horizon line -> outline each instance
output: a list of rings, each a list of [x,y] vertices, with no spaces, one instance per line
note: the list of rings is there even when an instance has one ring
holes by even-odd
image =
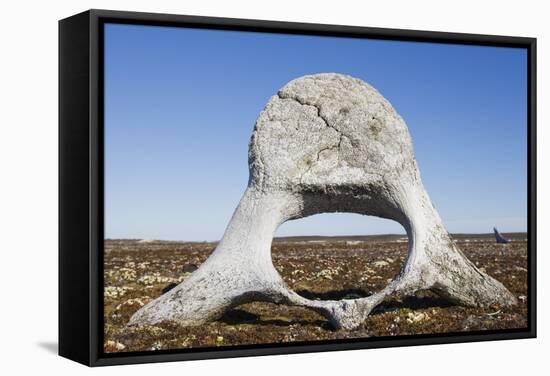
[[[389,233],[383,234],[355,235],[299,235],[279,236],[273,237],[273,240],[280,240],[298,238],[353,238],[376,237],[407,237],[407,234]],[[104,238],[104,241],[119,241],[123,240],[128,241],[141,241],[145,240],[149,241],[174,242],[212,243],[217,243],[222,239],[212,240],[206,240],[208,239],[198,240],[172,239],[148,238],[120,237],[122,238]],[[474,233],[460,232],[448,234],[452,236],[494,236],[493,232]],[[514,231],[508,232],[504,231],[499,233],[509,235],[528,235],[529,231]]]

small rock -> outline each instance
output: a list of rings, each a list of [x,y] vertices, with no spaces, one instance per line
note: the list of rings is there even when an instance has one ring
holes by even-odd
[[[188,264],[183,266],[182,271],[184,273],[191,273],[198,269],[198,267],[196,265],[192,264]]]
[[[407,315],[407,322],[410,323],[416,323],[429,319],[429,317],[427,314],[420,312],[419,313],[413,312],[409,312]]]
[[[119,342],[116,342],[115,346],[117,350],[120,350],[118,351],[125,349],[126,346],[123,344]]]
[[[384,267],[389,265],[390,264],[386,261],[380,260],[381,261],[377,261],[373,263],[374,266],[379,267]]]
[[[125,345],[117,341],[109,340],[108,340],[105,345],[106,350],[109,351],[115,351],[113,350],[119,351],[123,350],[127,347]]]

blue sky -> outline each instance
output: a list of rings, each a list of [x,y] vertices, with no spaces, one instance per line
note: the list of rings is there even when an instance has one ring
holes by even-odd
[[[247,184],[248,177],[247,154],[248,143],[256,118],[270,97],[287,82],[302,75],[326,72],[344,73],[363,79],[378,89],[392,104],[408,124],[424,185],[450,232],[490,232],[495,225],[502,231],[527,231],[527,55],[525,49],[290,35],[109,24],[105,28],[105,237],[110,238],[145,238],[183,240],[216,240],[220,238]],[[351,214],[322,214],[282,224],[276,235],[327,235],[403,233],[401,226],[391,221]]]

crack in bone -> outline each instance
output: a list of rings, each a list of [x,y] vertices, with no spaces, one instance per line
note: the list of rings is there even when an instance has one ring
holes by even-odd
[[[339,162],[339,155],[341,151],[341,147],[342,141],[344,137],[350,139],[346,134],[336,127],[330,123],[328,119],[321,115],[321,107],[315,104],[300,100],[299,98],[292,96],[286,95],[280,91],[278,91],[277,95],[279,99],[289,99],[294,101],[303,106],[312,107],[316,110],[316,116],[323,121],[325,125],[329,128],[334,129],[338,133],[339,137],[338,142],[334,145],[329,147],[323,148],[318,151],[316,156],[315,163],[313,163],[307,168],[305,172],[300,175],[300,183],[303,184],[303,178],[312,170],[316,163],[318,163],[319,162],[321,153],[328,150],[332,150],[336,149],[338,151],[337,156]]]
[[[339,129],[330,123],[327,118],[325,118],[321,113],[321,107],[313,103],[309,103],[300,99],[297,97],[286,95],[281,91],[280,90],[277,94],[277,96],[281,99],[288,99],[296,101],[298,103],[303,106],[307,106],[312,107],[316,110],[317,114],[317,118],[318,117],[323,121],[326,126],[335,130],[340,135],[345,137],[350,138],[350,137],[346,135]]]

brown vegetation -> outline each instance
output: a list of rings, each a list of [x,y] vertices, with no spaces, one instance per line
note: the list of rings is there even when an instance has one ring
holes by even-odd
[[[197,327],[183,327],[173,322],[137,328],[125,326],[130,316],[142,306],[184,279],[205,260],[215,247],[214,243],[164,242],[140,242],[133,240],[107,240],[105,244],[104,289],[105,352],[116,352],[290,342],[352,338],[519,328],[527,327],[527,244],[522,235],[509,245],[497,245],[490,236],[461,236],[455,237],[465,255],[479,267],[500,281],[519,298],[520,304],[514,307],[465,308],[451,305],[429,292],[421,293],[416,296],[384,302],[368,318],[362,327],[352,331],[334,331],[323,317],[307,309],[267,303],[251,303],[234,308],[218,321]],[[294,238],[275,241],[272,247],[272,257],[275,266],[288,285],[300,294],[311,299],[351,299],[368,295],[383,288],[399,270],[405,258],[407,246],[405,238],[397,236],[379,237],[350,238]]]

